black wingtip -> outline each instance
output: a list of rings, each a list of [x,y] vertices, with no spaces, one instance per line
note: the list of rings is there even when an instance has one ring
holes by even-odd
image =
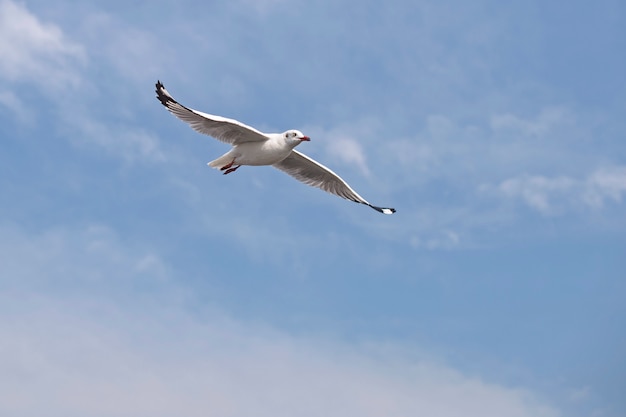
[[[156,89],[156,94],[157,94],[156,98],[160,101],[162,105],[167,106],[168,101],[173,101],[172,97],[169,94],[160,80],[159,79],[155,85]]]
[[[372,208],[381,213],[385,214],[390,215],[396,212],[397,211],[393,208],[385,208],[374,206],[370,204],[367,205]]]

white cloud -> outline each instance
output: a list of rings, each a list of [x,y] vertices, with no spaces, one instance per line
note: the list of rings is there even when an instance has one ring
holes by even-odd
[[[458,233],[450,230],[445,230],[438,233],[434,233],[430,236],[424,238],[416,235],[410,238],[410,243],[413,248],[419,249],[424,248],[432,250],[443,249],[452,249],[458,246],[460,242],[460,237]]]
[[[468,178],[476,173],[476,159],[479,154],[484,158],[485,135],[472,125],[461,126],[451,118],[440,114],[432,114],[425,117],[422,123],[423,127],[413,132],[413,136],[408,137],[404,136],[397,138],[390,137],[379,141],[380,148],[387,151],[380,156],[386,158],[389,165],[389,171],[396,174],[395,183],[416,186],[434,179],[439,180],[452,177],[457,181]]]
[[[616,202],[621,202],[623,193],[626,193],[626,166],[613,167],[600,169],[591,174],[586,180],[584,186],[585,188],[583,197],[586,203],[593,207],[603,207],[607,198]]]
[[[304,336],[296,337],[262,324],[237,321],[213,309],[186,308],[185,291],[175,284],[173,273],[156,254],[122,241],[112,229],[95,225],[82,230],[54,230],[32,236],[15,227],[3,226],[0,243],[4,259],[0,271],[4,279],[0,300],[0,415],[34,416],[169,416],[173,415],[200,416],[381,416],[436,415],[444,417],[468,416],[556,417],[561,414],[527,389],[504,386],[467,375],[427,356],[385,344],[354,345]]]
[[[497,187],[481,186],[481,190],[495,190],[503,196],[512,199],[519,199],[531,208],[545,215],[553,215],[581,207],[599,209],[605,206],[608,199],[621,204],[623,194],[626,193],[626,167],[621,166],[598,169],[582,179],[578,179],[566,176],[560,176],[550,177],[538,175],[533,176],[525,174],[502,181]]]
[[[177,60],[175,51],[169,44],[160,43],[151,31],[144,30],[136,25],[130,25],[124,20],[116,16],[101,11],[97,11],[83,17],[80,29],[81,38],[87,45],[97,45],[97,48],[90,48],[90,56],[108,71],[123,75],[125,80],[132,80],[137,84],[148,86],[162,76],[161,70],[165,67],[164,59]]]
[[[537,400],[530,391],[500,386],[466,376],[444,365],[400,355],[395,351],[372,351],[367,348],[338,346],[313,340],[297,339],[271,329],[252,326],[213,316],[197,318],[166,308],[166,313],[151,311],[141,314],[106,308],[71,309],[45,299],[27,301],[23,309],[3,314],[0,320],[0,344],[3,354],[0,360],[0,412],[7,415],[36,416],[44,414],[51,417],[91,415],[112,416],[294,416],[377,416],[436,415],[444,417],[468,416],[557,417],[559,411]]]
[[[79,65],[86,61],[86,54],[82,45],[68,38],[60,27],[49,23],[44,23],[23,5],[7,0],[0,0],[0,77],[33,84],[42,89],[50,99],[49,106],[54,123],[49,126],[63,133],[72,143],[80,145],[91,144],[103,149],[110,155],[121,158],[126,162],[144,161],[159,162],[165,160],[165,155],[156,136],[134,122],[138,106],[144,100],[135,100],[137,96],[129,93],[127,85],[107,84],[89,85],[86,68]],[[95,58],[101,68],[112,68],[113,73],[144,80],[154,78],[156,64],[151,64],[159,49],[153,39],[147,33],[129,28],[107,15],[97,14],[86,16],[81,39],[99,46],[90,50],[90,58]],[[42,111],[40,107],[20,96],[21,91],[14,87],[12,91],[0,92],[0,103],[12,111],[21,122],[36,121],[30,115]],[[106,118],[94,111],[100,104],[92,100],[104,98],[109,103],[114,100],[115,106],[110,107]],[[146,84],[146,102],[150,95],[150,84]],[[71,91],[58,89],[73,85]]]
[[[374,139],[377,135],[380,125],[379,120],[372,118],[367,118],[346,123],[328,128],[324,128],[315,126],[309,126],[302,129],[315,141],[320,141],[325,144],[326,152],[329,161],[320,161],[337,173],[341,175],[340,169],[334,169],[331,163],[333,160],[339,163],[348,165],[358,169],[365,176],[369,176],[370,172],[367,161],[366,149],[375,145]]]
[[[498,188],[506,197],[513,198],[521,198],[527,205],[543,214],[552,214],[556,209],[555,204],[553,200],[567,196],[571,193],[576,184],[572,178],[562,177],[549,178],[541,176],[534,176],[524,175],[522,176],[508,179],[499,184]]]
[[[1,0],[0,5],[0,70],[0,77],[13,81],[32,81],[47,87],[59,88],[71,84],[76,84],[79,80],[74,69],[77,63],[84,62],[85,54],[81,45],[71,40],[67,39],[60,28],[52,24],[43,23],[23,5],[9,0]]]
[[[328,144],[328,152],[343,163],[355,165],[366,177],[370,174],[366,163],[366,159],[364,151],[361,145],[353,139],[348,137],[338,137]]]
[[[0,225],[0,251],[3,255],[0,265],[0,288],[9,291],[24,289],[30,290],[54,291],[68,287],[83,288],[87,285],[110,290],[133,284],[133,280],[165,280],[167,268],[163,261],[153,252],[123,244],[117,234],[109,228],[98,224],[92,224],[80,230],[69,230],[61,228],[54,228],[38,234],[28,235],[19,228],[11,225]]]
[[[12,112],[16,117],[18,121],[24,124],[30,124],[32,121],[32,116],[27,109],[22,101],[17,95],[10,91],[0,91],[0,104]]]
[[[387,151],[379,154],[390,165],[389,171],[396,174],[396,184],[419,185],[432,180],[458,183],[476,183],[531,170],[544,171],[558,169],[571,173],[574,167],[585,167],[600,162],[595,159],[599,153],[596,149],[581,154],[580,149],[588,143],[589,127],[584,124],[588,121],[567,106],[543,106],[537,114],[527,117],[511,112],[501,113],[490,116],[483,113],[468,119],[452,112],[447,114],[432,113],[415,121],[415,129],[410,137],[404,133],[399,136],[391,136],[379,142],[379,146]]]
[[[490,125],[493,130],[498,133],[504,130],[509,130],[516,131],[526,136],[542,137],[549,133],[555,128],[559,128],[570,123],[572,118],[567,109],[560,107],[547,107],[542,109],[540,113],[534,118],[524,118],[510,113],[498,114],[491,116]]]
[[[127,162],[134,162],[139,160],[153,162],[161,162],[166,160],[166,156],[160,144],[158,137],[145,130],[134,125],[122,124],[104,124],[88,115],[78,116],[76,113],[72,114],[64,113],[64,119],[67,127],[71,128],[73,143],[83,146],[87,145],[92,146],[94,145],[104,150],[109,154],[121,158]]]

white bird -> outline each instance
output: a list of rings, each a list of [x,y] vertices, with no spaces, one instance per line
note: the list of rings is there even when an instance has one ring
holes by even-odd
[[[283,133],[263,133],[238,121],[197,111],[178,103],[168,92],[159,80],[156,84],[157,99],[175,116],[188,124],[196,131],[210,136],[233,146],[230,151],[218,158],[208,163],[209,167],[218,168],[226,174],[233,172],[243,165],[256,166],[271,165],[278,169],[283,171],[302,182],[349,200],[366,205],[384,214],[393,214],[396,210],[392,208],[384,208],[372,205],[358,194],[342,179],[330,169],[294,149],[298,145],[304,141],[310,141],[309,137],[297,130],[289,130]]]

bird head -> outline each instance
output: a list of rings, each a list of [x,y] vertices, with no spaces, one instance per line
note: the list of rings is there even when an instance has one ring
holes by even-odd
[[[306,136],[301,132],[297,130],[289,130],[283,133],[283,135],[286,141],[294,146],[296,146],[304,141],[310,141],[310,137]]]

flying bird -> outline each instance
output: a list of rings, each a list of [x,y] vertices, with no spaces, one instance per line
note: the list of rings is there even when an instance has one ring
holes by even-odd
[[[323,190],[348,200],[366,205],[384,214],[393,214],[396,210],[392,208],[385,208],[372,205],[351,188],[348,184],[330,169],[293,148],[305,141],[310,141],[309,137],[297,130],[289,130],[283,133],[263,133],[256,129],[235,120],[205,113],[189,108],[179,103],[171,96],[159,80],[156,84],[157,98],[174,116],[187,123],[196,131],[232,145],[232,149],[218,158],[208,163],[209,167],[218,168],[226,175],[233,172],[243,165],[254,166],[271,165],[306,184]]]

